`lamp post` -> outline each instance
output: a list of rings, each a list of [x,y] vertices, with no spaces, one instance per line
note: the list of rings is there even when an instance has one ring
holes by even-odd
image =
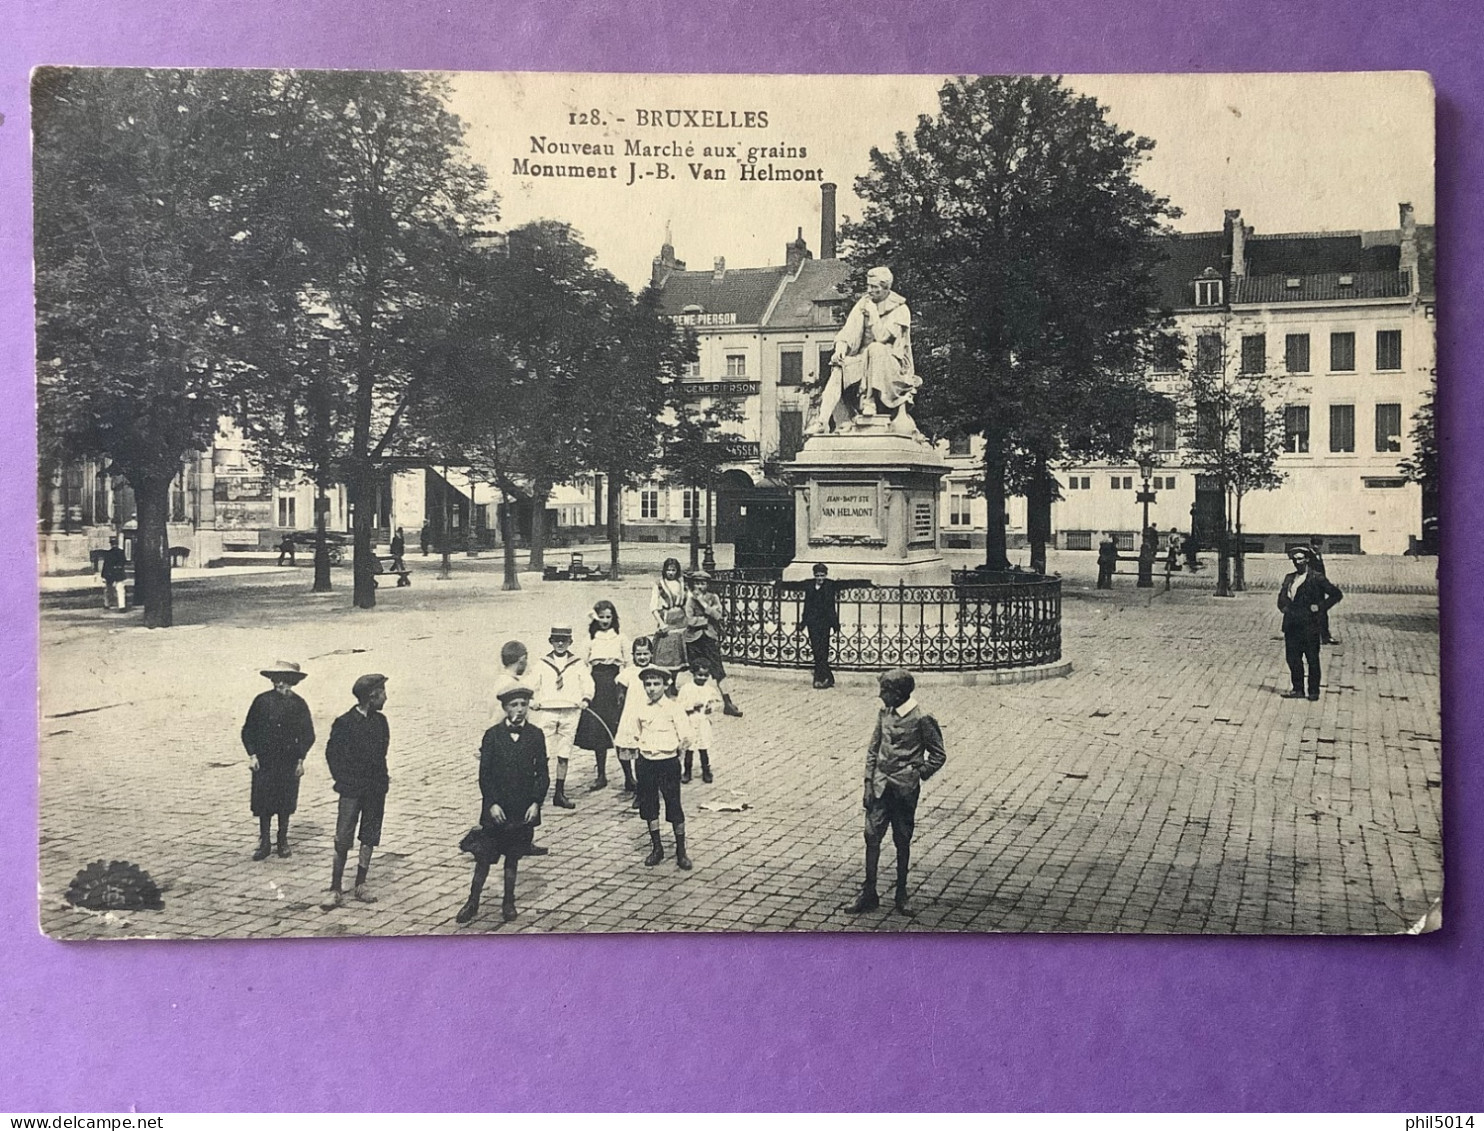
[[[716,566],[714,554],[713,487],[713,473],[711,461],[708,460],[706,474],[706,540],[702,562],[702,568],[709,573],[714,573]],[[717,443],[715,437],[720,424],[713,409],[708,407],[703,414],[701,421],[702,426],[706,431],[708,447]]]
[[[1153,588],[1152,570],[1157,548],[1156,540],[1150,535],[1149,518],[1149,505],[1156,501],[1156,492],[1150,488],[1151,476],[1158,465],[1151,452],[1146,451],[1139,456],[1137,460],[1143,488],[1136,495],[1136,502],[1142,504],[1141,540],[1139,553],[1137,588]]]

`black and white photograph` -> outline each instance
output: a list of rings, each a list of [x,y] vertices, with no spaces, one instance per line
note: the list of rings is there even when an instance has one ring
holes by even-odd
[[[1240,935],[1422,935],[1443,925],[1433,85],[1423,72],[956,76],[671,75],[46,67],[32,75],[37,372],[41,930],[63,940],[603,932],[1029,932]]]

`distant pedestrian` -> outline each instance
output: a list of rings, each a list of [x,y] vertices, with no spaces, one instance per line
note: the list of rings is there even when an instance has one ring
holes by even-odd
[[[241,730],[241,741],[248,754],[251,774],[250,810],[259,820],[259,844],[252,858],[259,862],[270,856],[270,822],[277,815],[277,853],[282,859],[292,855],[288,840],[289,817],[296,811],[300,783],[305,767],[305,759],[316,738],[309,707],[293,688],[307,676],[295,662],[280,661],[259,673],[272,682],[272,688],[259,694],[252,702]]]
[[[515,894],[519,858],[530,853],[534,830],[541,822],[541,809],[549,784],[545,740],[541,730],[527,721],[532,689],[514,685],[499,693],[506,719],[485,731],[480,751],[479,782],[481,797],[479,827],[465,836],[459,847],[475,856],[475,865],[469,897],[455,918],[459,924],[469,923],[478,913],[481,893],[492,865],[504,858],[502,918],[507,923],[517,918]]]
[[[618,611],[611,600],[599,600],[590,614],[589,639],[585,657],[594,689],[590,707],[581,715],[575,738],[576,746],[593,751],[596,765],[596,778],[592,790],[600,790],[607,787],[606,769],[608,752],[615,747],[614,736],[620,721],[621,702],[616,680],[619,673],[629,660],[629,646],[621,631]]]
[[[725,613],[719,596],[709,590],[710,574],[703,570],[697,570],[689,576],[689,587],[684,608],[686,616],[685,640],[688,667],[696,658],[703,660],[709,667],[724,705],[724,715],[740,718],[743,713],[733,701],[727,686],[727,675],[721,655],[719,638]]]
[[[850,914],[860,914],[878,908],[877,875],[881,844],[886,829],[890,825],[896,850],[895,910],[908,919],[917,913],[907,900],[907,880],[920,786],[945,765],[946,755],[941,730],[935,718],[921,710],[914,697],[915,678],[904,669],[892,669],[880,675],[880,698],[883,705],[867,749],[863,798],[865,851],[865,879],[857,899],[845,909]]]
[[[280,541],[278,558],[276,565],[281,566],[287,564],[291,566],[295,565],[296,559],[296,546],[291,533],[286,532]]]
[[[402,526],[398,527],[390,543],[390,553],[393,571],[401,573],[406,571],[405,560],[405,538]]]
[[[1328,577],[1327,569],[1320,548],[1323,539],[1316,535],[1311,540],[1309,544],[1309,570]],[[1327,607],[1321,615],[1320,632],[1320,642],[1324,645],[1336,645],[1341,643],[1332,636],[1329,617],[1329,611]]]
[[[551,651],[531,666],[531,683],[534,693],[532,707],[537,713],[534,720],[544,733],[548,755],[555,759],[553,805],[563,809],[576,809],[575,804],[566,796],[565,786],[578,723],[583,710],[590,706],[594,690],[587,664],[571,652],[572,630],[565,625],[553,626],[548,637]]]
[[[1296,547],[1289,551],[1294,570],[1285,577],[1278,594],[1277,605],[1283,615],[1282,625],[1285,642],[1285,657],[1290,671],[1291,690],[1282,694],[1284,698],[1317,700],[1320,695],[1321,674],[1320,645],[1323,614],[1342,599],[1341,591],[1330,583],[1322,572],[1310,568],[1310,552],[1307,547]],[[1305,664],[1307,660],[1307,693],[1305,685]]]
[[[351,689],[357,704],[334,721],[325,752],[335,791],[339,794],[331,888],[333,906],[343,904],[342,880],[350,848],[359,835],[360,848],[353,895],[359,902],[374,903],[377,899],[365,889],[373,850],[380,842],[389,782],[387,759],[389,744],[389,726],[383,711],[387,698],[385,674],[366,674],[358,678]]]
[[[1180,558],[1182,547],[1182,540],[1178,530],[1172,528],[1167,537],[1166,573],[1171,573],[1180,571]]]
[[[814,670],[813,685],[814,689],[826,689],[834,687],[835,681],[830,663],[831,635],[840,631],[837,584],[828,577],[828,565],[817,562],[812,568],[813,580],[805,586],[800,617],[800,626],[808,631]]]
[[[422,525],[419,537],[421,556],[426,557],[429,555],[431,542],[431,532],[429,523],[425,521]]]
[[[699,754],[703,783],[710,784],[714,781],[710,758],[715,738],[710,716],[723,705],[718,689],[710,680],[710,669],[703,659],[697,658],[691,662],[692,681],[679,691],[675,702],[686,714],[690,726],[694,752]],[[684,752],[681,784],[692,781],[693,750]]]
[[[1097,560],[1098,568],[1098,578],[1096,588],[1101,589],[1111,589],[1113,585],[1113,579],[1119,558],[1116,543],[1111,533],[1105,533],[1103,540],[1099,544]]]
[[[1192,504],[1190,511],[1191,519],[1190,530],[1184,541],[1184,548],[1187,571],[1196,572],[1201,566],[1198,556],[1199,546],[1197,511],[1196,505]]]
[[[686,715],[676,702],[666,697],[668,674],[652,665],[639,673],[645,700],[630,715],[632,730],[619,738],[638,750],[636,777],[640,816],[647,824],[651,841],[651,851],[643,863],[652,867],[664,860],[659,818],[661,798],[664,802],[665,820],[673,826],[677,867],[689,871],[693,865],[686,851],[684,814],[681,802],[681,754],[692,747],[693,743]]]
[[[104,586],[104,609],[122,611],[127,610],[127,594],[126,583],[128,575],[128,564],[124,552],[119,546],[117,536],[110,536],[108,549],[104,551],[101,557],[101,576]]]

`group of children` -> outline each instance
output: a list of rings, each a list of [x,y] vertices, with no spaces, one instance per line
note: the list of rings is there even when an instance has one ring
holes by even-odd
[[[554,806],[575,809],[565,790],[575,746],[593,751],[597,766],[592,792],[606,787],[608,753],[614,750],[624,777],[624,787],[648,828],[652,848],[644,863],[654,867],[666,858],[661,838],[660,809],[673,830],[676,867],[690,871],[680,786],[692,781],[697,754],[703,783],[713,783],[711,714],[724,708],[706,655],[668,667],[657,664],[655,642],[642,636],[626,646],[615,605],[604,599],[592,611],[585,659],[574,654],[572,629],[554,625],[548,636],[550,651],[533,662],[524,644],[510,640],[501,649],[502,672],[494,688],[499,705],[480,749],[481,822],[459,845],[476,859],[470,895],[455,919],[464,924],[475,918],[490,868],[503,857],[505,890],[501,917],[515,919],[514,888],[520,856],[546,854],[533,838],[549,783]],[[679,676],[688,667],[691,679],[680,685]]]

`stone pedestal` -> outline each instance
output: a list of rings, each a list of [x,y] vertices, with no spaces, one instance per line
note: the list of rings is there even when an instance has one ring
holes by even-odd
[[[852,426],[843,431],[809,438],[790,466],[796,498],[796,558],[784,571],[785,581],[808,580],[816,563],[824,562],[836,580],[869,580],[879,585],[948,585],[952,574],[938,547],[938,503],[940,482],[950,469],[942,455],[931,445],[890,431],[886,419],[878,425]]]

